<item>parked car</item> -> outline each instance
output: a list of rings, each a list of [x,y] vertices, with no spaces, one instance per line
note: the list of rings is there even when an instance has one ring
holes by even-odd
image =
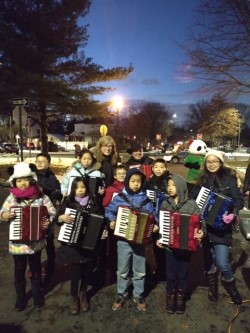
[[[58,151],[61,152],[65,152],[66,150],[64,146],[58,145]]]
[[[13,143],[2,143],[0,144],[1,150],[1,152],[4,153],[12,153],[19,154],[19,149],[18,145],[17,145]]]
[[[163,159],[167,162],[174,163],[172,164],[184,163],[184,162],[188,155],[188,151],[174,152],[169,151],[171,152],[166,152],[163,157]]]

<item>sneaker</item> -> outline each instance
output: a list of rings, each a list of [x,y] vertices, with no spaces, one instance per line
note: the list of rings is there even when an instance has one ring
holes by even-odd
[[[166,306],[166,310],[169,314],[173,314],[175,313],[176,301],[176,295],[175,291],[171,291],[173,292],[169,292],[167,293]]]
[[[118,295],[117,299],[115,301],[112,306],[112,309],[115,311],[120,310],[127,300],[128,298],[128,296]]]
[[[185,298],[185,294],[182,290],[178,290],[177,292],[176,299],[176,313],[178,314],[182,314],[185,312],[186,304],[185,306],[186,301]]]
[[[79,301],[78,297],[72,297],[72,299],[70,305],[70,311],[72,315],[77,315],[79,312]]]
[[[135,302],[139,311],[146,311],[147,307],[147,305],[145,299],[142,297],[138,297],[140,298],[134,298],[134,302]]]

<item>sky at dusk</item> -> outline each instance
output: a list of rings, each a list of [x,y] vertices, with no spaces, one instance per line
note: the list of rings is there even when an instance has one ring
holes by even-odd
[[[87,57],[92,57],[94,62],[106,68],[110,68],[118,66],[129,66],[131,62],[135,69],[126,80],[110,82],[106,85],[116,88],[116,90],[97,97],[100,101],[110,101],[115,95],[120,95],[126,100],[140,100],[158,102],[167,104],[175,112],[184,112],[189,104],[196,103],[202,100],[208,100],[211,96],[202,96],[190,92],[197,87],[198,82],[191,81],[187,82],[181,77],[178,71],[185,59],[182,49],[178,43],[184,44],[189,35],[189,27],[193,27],[195,11],[201,0],[93,0],[90,11],[83,19],[83,24],[89,24],[88,32],[89,36],[88,45],[84,50]]]

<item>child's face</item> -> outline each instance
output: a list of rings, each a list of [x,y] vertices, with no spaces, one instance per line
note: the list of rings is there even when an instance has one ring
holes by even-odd
[[[86,189],[85,184],[81,181],[77,183],[76,191],[75,195],[79,197],[84,197],[86,194]]]
[[[124,182],[126,175],[126,170],[122,169],[118,169],[116,172],[115,179],[120,182]]]
[[[93,162],[93,160],[91,154],[87,153],[84,153],[86,154],[82,154],[84,155],[82,156],[80,161],[81,163],[84,168],[88,168],[92,166]]]
[[[155,175],[158,176],[158,177],[163,175],[167,170],[167,168],[165,164],[161,162],[156,162],[158,163],[155,163],[152,169]]]
[[[47,158],[43,156],[39,156],[36,160],[35,162],[37,169],[41,171],[46,170],[49,168],[50,164],[47,159]]]
[[[140,191],[142,184],[142,180],[140,175],[138,174],[134,174],[130,177],[129,182],[129,187],[132,191],[137,193],[138,192]]]
[[[177,192],[176,187],[172,179],[170,179],[169,181],[168,179],[167,187],[167,191],[171,197],[173,197],[177,196]]]
[[[30,186],[30,179],[27,177],[23,177],[21,178],[17,178],[16,181],[16,186],[17,188],[22,190],[23,188],[23,190],[29,188]]]

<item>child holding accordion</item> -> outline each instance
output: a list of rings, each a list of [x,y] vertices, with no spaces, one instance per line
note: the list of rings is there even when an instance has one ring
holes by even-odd
[[[117,244],[118,267],[117,272],[117,289],[118,295],[112,306],[113,311],[120,310],[127,300],[128,298],[128,288],[132,279],[134,289],[133,290],[134,302],[135,302],[139,311],[144,311],[148,308],[144,296],[144,289],[146,270],[146,262],[145,243],[136,243],[134,240],[130,241],[120,235]],[[117,223],[126,220],[126,215],[129,216],[130,208],[134,211],[146,213],[152,218],[154,213],[154,209],[153,202],[148,198],[145,190],[143,190],[146,180],[145,176],[138,168],[133,168],[127,171],[125,179],[125,188],[120,194],[116,195],[105,210],[105,216],[109,222],[110,229],[114,230]],[[119,208],[123,207],[128,207],[128,214],[119,217]],[[126,226],[132,221],[128,216],[128,222],[124,222]],[[139,229],[139,224],[135,226]]]
[[[161,248],[165,248],[166,272],[166,289],[167,293],[166,304],[166,309],[168,313],[172,314],[176,312],[178,314],[183,314],[185,311],[186,295],[188,290],[189,272],[190,263],[192,252],[188,250],[180,248],[174,248],[163,244],[160,239],[157,241],[157,245]],[[198,243],[204,235],[204,231],[200,229],[201,225],[200,209],[195,201],[188,198],[187,184],[185,179],[181,176],[177,175],[170,175],[166,183],[167,192],[169,196],[162,203],[160,209],[160,219],[161,217],[161,211],[166,210],[175,213],[193,215],[198,222],[198,226],[197,231],[194,232],[194,238],[196,238]],[[185,226],[180,222],[180,229]],[[161,233],[161,226],[160,231]]]
[[[50,223],[49,216],[52,218],[57,213],[49,197],[43,194],[37,183],[37,177],[34,169],[32,170],[33,165],[23,162],[21,162],[7,170],[11,176],[9,180],[11,186],[10,190],[10,194],[6,199],[0,212],[0,219],[7,222],[10,222],[9,251],[13,256],[14,262],[14,282],[16,293],[15,311],[20,311],[24,310],[26,306],[26,280],[25,275],[27,264],[28,263],[31,274],[31,284],[34,303],[35,308],[41,308],[44,303],[44,297],[42,292],[41,267],[41,252],[45,245],[46,230]]]
[[[100,214],[99,209],[90,192],[87,178],[79,177],[75,177],[72,183],[70,193],[59,208],[55,219],[61,228],[58,239],[62,242],[62,246],[58,250],[58,256],[62,261],[71,265],[71,295],[70,310],[71,314],[76,315],[79,313],[80,305],[83,312],[89,311],[90,307],[89,301],[87,295],[87,289],[90,272],[93,270],[95,260],[97,255],[96,249],[90,249],[86,246],[84,249],[83,242],[84,228],[86,227],[85,222],[88,221],[89,215],[91,213]],[[103,229],[104,216],[97,215],[98,220],[96,223],[100,224],[99,238],[100,240]],[[63,226],[66,227],[66,234],[60,237]]]

